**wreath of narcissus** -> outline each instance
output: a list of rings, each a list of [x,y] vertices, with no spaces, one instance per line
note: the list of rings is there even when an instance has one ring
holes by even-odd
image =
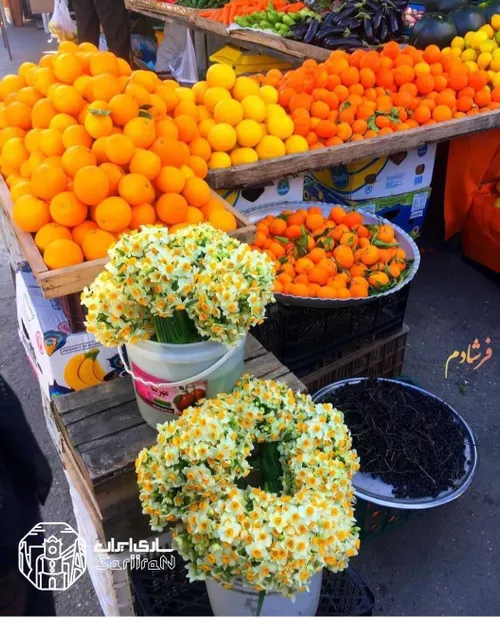
[[[357,455],[351,448],[351,436],[343,421],[343,414],[326,403],[316,405],[308,395],[295,393],[284,384],[254,379],[247,375],[242,378],[232,393],[205,400],[198,406],[187,409],[180,419],[160,426],[157,442],[153,447],[141,451],[135,462],[144,514],[150,515],[152,529],[158,531],[169,525],[173,525],[173,536],[180,553],[187,562],[191,580],[204,580],[211,577],[229,585],[241,580],[261,591],[274,591],[289,595],[305,589],[310,578],[324,567],[334,571],[344,570],[350,557],[358,553],[359,540],[354,518],[352,477],[359,467]],[[268,454],[277,451],[281,487],[280,491],[251,487],[244,478],[253,470],[249,461],[256,443],[261,443],[261,470],[270,472]]]

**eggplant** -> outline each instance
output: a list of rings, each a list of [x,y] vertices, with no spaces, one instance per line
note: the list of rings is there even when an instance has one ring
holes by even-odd
[[[385,16],[383,16],[380,22],[380,24],[377,33],[380,40],[384,42],[387,38],[389,30]]]
[[[401,25],[394,11],[393,10],[389,10],[387,14],[386,21],[388,25],[389,30],[392,35],[396,35],[400,31]]]
[[[350,30],[356,29],[360,27],[360,22],[354,19],[348,18],[349,19],[344,19],[337,22],[337,25],[342,27],[352,29]]]
[[[337,20],[341,20],[351,16],[352,14],[356,12],[358,7],[354,4],[353,4],[346,8],[341,10],[337,15]]]
[[[354,38],[334,37],[328,37],[323,42],[324,46],[328,49],[332,49],[344,47],[354,47],[358,48],[364,46],[363,42],[358,39]]]
[[[383,15],[383,12],[382,7],[380,7],[373,17],[373,26],[374,30],[378,31]]]
[[[321,41],[328,37],[341,36],[345,33],[345,29],[340,26],[329,26],[326,28],[321,27],[318,31],[315,38],[316,41]]]
[[[366,38],[370,41],[372,41],[374,37],[373,20],[369,17],[368,17],[364,19],[363,26],[364,31]]]
[[[318,19],[313,19],[310,23],[304,38],[303,42],[307,44],[308,44],[312,43],[313,39],[314,39],[319,28],[320,23]]]
[[[336,14],[334,12],[330,12],[327,16],[322,22],[322,26],[328,26],[332,23],[334,19]]]
[[[376,12],[380,7],[380,5],[374,0],[365,0],[365,7],[367,7]]]

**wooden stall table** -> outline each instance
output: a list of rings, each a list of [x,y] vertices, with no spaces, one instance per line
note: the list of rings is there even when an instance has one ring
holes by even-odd
[[[80,532],[87,541],[89,572],[105,614],[125,615],[133,613],[132,598],[127,570],[93,570],[92,561],[93,547],[99,542],[106,545],[112,538],[116,541],[143,540],[152,538],[148,517],[144,515],[139,501],[134,462],[140,450],[155,443],[156,431],[145,423],[139,412],[131,379],[126,377],[64,396],[57,397],[50,403],[45,399],[44,406],[48,425],[54,425],[51,435],[58,434],[58,447],[68,480],[76,518]],[[252,336],[248,336],[245,351],[245,371],[259,378],[281,380],[295,390],[305,391],[305,385],[270,353],[265,350]]]

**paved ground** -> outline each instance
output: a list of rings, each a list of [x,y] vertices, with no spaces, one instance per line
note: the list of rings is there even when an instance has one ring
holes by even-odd
[[[386,615],[500,615],[500,556],[497,549],[500,536],[500,409],[498,402],[500,391],[500,286],[463,262],[458,251],[439,246],[435,251],[423,253],[421,269],[412,287],[407,319],[410,335],[404,370],[421,384],[456,407],[470,424],[477,435],[481,458],[479,473],[469,492],[457,502],[433,511],[419,514],[396,530],[364,543],[354,565],[377,595],[376,613]],[[42,413],[38,386],[16,335],[15,298],[6,258],[0,254],[0,340],[2,344],[0,371],[16,391],[37,437],[54,470],[54,485],[44,510],[44,519],[74,523],[69,495],[58,457],[47,433]],[[86,577],[56,598],[58,615],[100,615],[101,611],[89,581]],[[31,28],[10,32],[16,60],[11,65],[2,49],[0,53],[0,75],[10,72],[23,60],[37,60],[40,50],[46,49],[46,35]],[[492,339],[493,357],[475,372],[466,364],[459,366],[451,361],[448,381],[444,379],[444,364],[454,350],[463,350],[477,337],[483,342],[487,336]]]

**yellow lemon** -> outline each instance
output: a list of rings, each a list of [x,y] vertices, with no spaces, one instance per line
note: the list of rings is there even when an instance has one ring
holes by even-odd
[[[464,62],[471,61],[476,61],[477,59],[477,53],[474,49],[470,48],[463,51],[461,56],[461,60]]]
[[[443,55],[451,55],[452,51],[451,47],[446,47],[441,50]]]
[[[255,121],[250,119],[240,121],[236,127],[237,138],[239,146],[248,147],[254,147],[261,141],[263,134],[261,125]]]
[[[258,161],[258,157],[257,152],[252,148],[248,148],[245,147],[241,148],[237,148],[232,151],[230,155],[232,165],[239,165],[253,163]]]
[[[500,15],[498,14],[496,14],[491,17],[490,23],[493,29],[497,31],[498,30],[500,30]]]
[[[458,47],[459,49],[463,50],[465,46],[465,40],[463,37],[457,36],[455,37],[454,37],[451,43],[451,47],[454,48]]]
[[[268,135],[263,137],[261,141],[258,145],[256,149],[259,159],[263,160],[276,158],[284,156],[286,153],[286,149],[284,144],[282,140],[275,136]]]
[[[500,58],[500,48],[497,48],[493,50],[492,53],[494,59]]]
[[[291,135],[285,142],[286,154],[291,154],[303,152],[307,152],[309,150],[309,146],[305,138],[301,136],[297,135]]]
[[[493,59],[491,63],[489,68],[495,73],[499,71],[500,71],[500,58],[498,57]]]
[[[494,78],[496,74],[496,71],[491,70],[491,68],[487,71],[490,83],[492,83]],[[491,67],[491,65],[489,66]]]
[[[493,40],[489,40],[480,44],[479,48],[480,52],[489,52],[491,53],[494,49],[498,48],[498,44],[494,41]]]
[[[277,104],[268,104],[266,110],[266,116],[265,120],[267,121],[273,116],[285,116],[287,115],[285,110],[281,105]]]
[[[494,88],[500,87],[500,73],[496,73],[495,77],[493,78],[492,83]]]
[[[217,169],[229,167],[231,166],[231,158],[227,153],[223,152],[213,152],[210,157],[208,164],[209,169]]]
[[[478,68],[483,70],[488,68],[492,60],[492,54],[488,52],[484,52],[479,55],[477,62]]]
[[[456,47],[455,48],[451,48],[451,55],[455,57],[460,58],[462,51],[460,48]]]
[[[273,86],[269,85],[265,85],[260,88],[260,96],[264,101],[265,103],[270,104],[276,104],[278,101],[278,91]]]
[[[245,97],[252,95],[257,96],[260,94],[260,90],[259,86],[256,81],[246,76],[242,76],[237,78],[234,85],[232,90],[232,94],[233,98],[241,102]]]
[[[210,66],[206,75],[206,80],[209,87],[220,87],[229,90],[234,86],[236,79],[235,73],[231,66],[222,64],[215,64]]]
[[[226,89],[216,86],[214,87],[209,87],[206,91],[204,96],[203,105],[207,108],[209,112],[213,112],[216,105],[219,101],[231,99],[231,95]]]
[[[198,125],[198,130],[200,134],[201,137],[206,138],[211,128],[215,125],[215,121],[211,118],[208,119],[204,120],[202,120]]]
[[[243,118],[243,107],[238,101],[231,99],[227,100],[219,101],[214,108],[214,119],[216,123],[227,123],[235,127]]]
[[[481,26],[478,33],[481,32],[486,34],[487,38],[493,38],[494,34],[495,34],[493,28],[488,24],[484,24],[486,25]]]
[[[267,128],[270,135],[280,138],[281,140],[285,140],[293,134],[294,130],[294,122],[290,117],[286,116],[272,116],[267,123]]]
[[[214,125],[210,130],[207,137],[208,142],[214,151],[219,151],[226,152],[232,150],[236,144],[237,140],[237,134],[234,128],[229,123],[220,123]]]
[[[260,97],[251,95],[244,98],[241,103],[243,107],[244,115],[245,118],[254,120],[257,122],[261,122],[265,119],[266,115],[266,105]]]
[[[472,72],[479,70],[478,64],[475,62],[471,61],[468,61],[464,63],[469,69]]]

